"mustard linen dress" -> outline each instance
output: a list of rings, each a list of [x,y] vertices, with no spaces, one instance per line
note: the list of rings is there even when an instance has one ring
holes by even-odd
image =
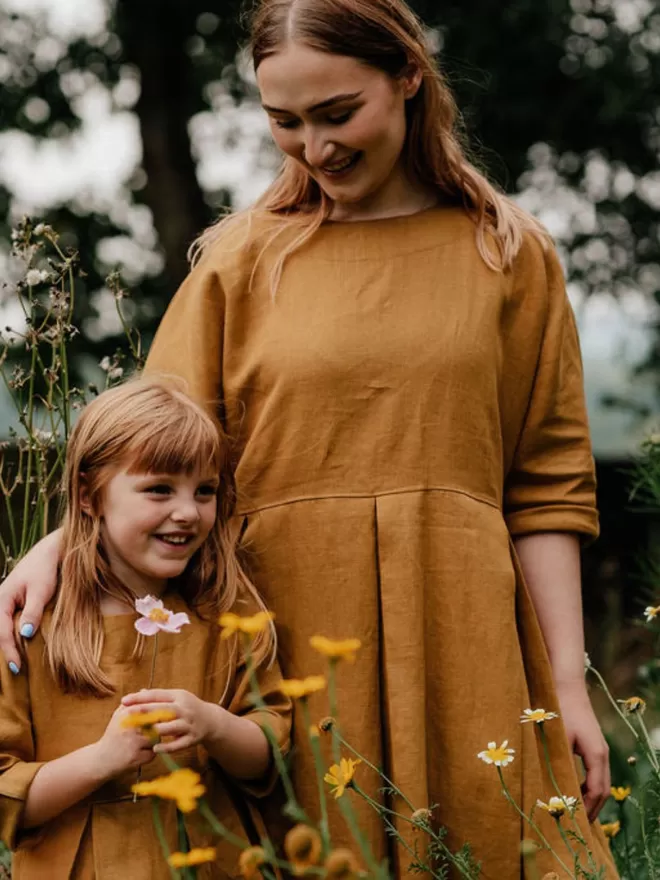
[[[238,515],[256,584],[277,616],[282,668],[288,677],[323,672],[324,662],[309,646],[309,636],[358,637],[363,645],[356,663],[339,667],[340,717],[346,738],[373,763],[383,766],[416,808],[432,806],[454,849],[469,841],[486,880],[518,880],[522,875],[519,840],[532,835],[500,793],[496,770],[476,758],[489,742],[507,740],[517,753],[505,773],[512,794],[526,811],[555,793],[544,773],[534,725],[520,725],[521,710],[530,707],[557,708],[545,643],[515,556],[512,538],[536,532],[565,531],[592,537],[597,534],[593,471],[577,335],[557,256],[528,235],[512,269],[502,274],[488,269],[476,248],[475,227],[462,209],[441,207],[412,216],[353,223],[326,223],[305,247],[288,260],[274,300],[269,275],[289,232],[272,242],[273,222],[259,215],[223,237],[185,281],[165,315],[151,349],[147,370],[184,376],[194,397],[221,415],[236,444]],[[566,794],[579,794],[575,765],[559,720],[547,724],[556,775]],[[313,765],[299,718],[294,759],[295,782],[303,805],[318,816]],[[582,812],[579,822],[608,879],[617,877],[600,832],[593,834]],[[362,804],[359,818],[379,853],[389,846],[379,818]],[[406,875],[411,857],[403,849],[391,854],[397,875]],[[376,796],[379,782],[363,765],[359,771],[359,784]],[[349,840],[333,803],[331,820],[336,841]],[[328,714],[326,698],[322,694],[310,702],[316,720]],[[538,859],[541,872],[555,869],[553,860]],[[538,819],[551,837],[555,820]]]
[[[104,617],[105,643],[100,664],[116,686],[117,694],[103,699],[63,694],[49,673],[41,630],[25,646],[26,659],[21,674],[14,676],[0,663],[0,838],[14,851],[12,877],[17,880],[168,880],[171,876],[154,829],[151,798],[139,798],[135,803],[129,789],[138,776],[134,770],[123,774],[39,829],[21,831],[20,822],[27,791],[42,764],[99,740],[122,696],[149,685],[154,641],[149,639],[139,661],[131,659],[136,639],[133,614]],[[155,687],[187,689],[206,701],[219,702],[229,682],[222,704],[232,712],[270,726],[286,749],[290,726],[290,706],[277,690],[281,675],[276,665],[258,673],[269,710],[257,713],[251,705],[244,661],[237,662],[215,622],[203,620],[189,609],[179,596],[164,597],[167,608],[188,613],[191,621],[179,634],[159,633],[153,682]],[[254,812],[236,784],[223,777],[203,748],[193,747],[172,755],[180,766],[193,768],[202,775],[209,804],[230,829],[245,839]],[[205,821],[195,812],[186,815],[185,824],[191,846],[217,845],[218,862],[199,867],[197,876],[206,880],[238,875],[238,850],[210,836]],[[170,850],[179,850],[175,804],[164,800],[160,810]],[[158,757],[141,769],[143,781],[169,773]],[[43,626],[50,625],[48,611]]]

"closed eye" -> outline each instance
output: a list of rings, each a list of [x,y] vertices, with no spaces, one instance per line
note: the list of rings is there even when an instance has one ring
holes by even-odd
[[[276,126],[283,129],[293,129],[299,124],[297,120],[282,121],[280,120],[273,120]]]
[[[353,111],[348,111],[344,113],[336,116],[332,116],[328,117],[328,121],[333,125],[340,125],[345,123],[350,120],[353,114]]]

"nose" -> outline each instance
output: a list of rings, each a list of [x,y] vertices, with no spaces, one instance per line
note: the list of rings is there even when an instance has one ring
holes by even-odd
[[[175,522],[184,525],[193,525],[200,519],[200,515],[198,506],[194,497],[181,497],[177,500],[177,504],[171,514],[171,519]]]
[[[303,159],[310,165],[314,167],[321,167],[329,161],[334,151],[334,146],[332,142],[327,140],[323,133],[312,127],[308,127],[305,132],[303,146]]]

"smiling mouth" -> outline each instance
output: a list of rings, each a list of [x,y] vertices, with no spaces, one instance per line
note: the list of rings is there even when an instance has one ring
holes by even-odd
[[[331,176],[345,173],[355,167],[363,154],[361,152],[357,152],[352,156],[335,163],[330,164],[322,167],[321,170],[323,173]]]
[[[174,546],[185,546],[193,541],[193,535],[175,535],[157,534],[153,536],[167,545]]]

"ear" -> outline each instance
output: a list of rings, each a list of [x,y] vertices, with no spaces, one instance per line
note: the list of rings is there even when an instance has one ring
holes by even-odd
[[[80,477],[79,504],[82,512],[90,516],[94,516],[94,510],[90,500],[89,489],[87,479],[85,474],[81,472]]]
[[[418,92],[422,84],[423,78],[423,73],[416,63],[411,62],[405,67],[400,76],[401,83],[404,99],[409,100],[413,98]]]

